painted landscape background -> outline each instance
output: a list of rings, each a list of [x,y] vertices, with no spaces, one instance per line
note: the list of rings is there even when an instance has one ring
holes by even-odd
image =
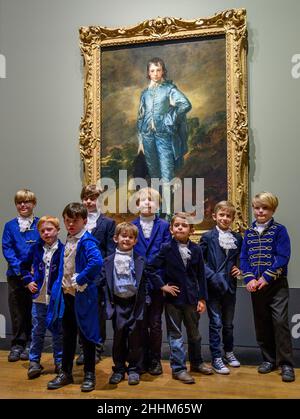
[[[210,228],[213,224],[211,216],[212,210],[216,202],[227,197],[227,153],[226,118],[226,49],[225,38],[214,38],[193,41],[156,43],[102,50],[101,61],[101,96],[102,112],[101,119],[102,123],[101,166],[101,177],[112,177],[117,184],[120,169],[127,169],[129,177],[133,175],[135,169],[134,164],[137,154],[138,145],[136,123],[141,91],[147,87],[146,67],[148,60],[155,56],[163,59],[168,70],[167,79],[173,81],[176,85],[188,98],[192,104],[192,109],[187,115],[189,136],[188,141],[189,150],[184,159],[184,166],[176,175],[180,177],[204,178],[205,186],[205,217],[199,228],[204,229]],[[129,220],[134,216],[123,214],[117,214],[117,220]]]

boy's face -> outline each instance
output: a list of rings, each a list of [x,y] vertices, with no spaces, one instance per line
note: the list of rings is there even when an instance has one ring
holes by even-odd
[[[118,236],[115,235],[114,238],[115,243],[117,243],[117,248],[122,251],[128,251],[132,250],[132,249],[137,242],[137,239],[132,232],[124,230],[123,232],[122,230]]]
[[[35,206],[35,205],[32,201],[26,200],[22,201],[21,201],[16,204],[16,208],[19,215],[26,218],[31,216],[33,214],[33,210]]]
[[[48,222],[43,222],[45,223],[42,223],[39,229],[39,232],[40,236],[44,242],[50,246],[57,241],[59,231],[52,223]]]
[[[139,209],[141,215],[147,217],[155,214],[158,208],[157,203],[152,197],[151,199],[151,195],[145,195],[147,196],[142,196],[139,201],[138,209]]]
[[[225,231],[229,229],[234,219],[234,216],[232,212],[228,209],[224,208],[220,208],[217,212],[212,214],[214,221],[216,221],[217,225],[221,230]]]
[[[83,205],[87,208],[88,212],[92,212],[97,211],[97,203],[98,197],[97,195],[93,195],[95,196],[84,197],[82,201]]]
[[[75,236],[77,234],[83,229],[87,222],[87,219],[83,219],[82,217],[72,218],[71,218],[66,215],[64,217],[64,223],[66,228],[68,232],[71,236]]]
[[[176,217],[173,224],[170,228],[171,233],[176,240],[182,243],[186,243],[188,240],[190,235],[193,231],[193,229],[189,224],[187,220],[179,217]]]
[[[157,65],[152,63],[149,67],[148,74],[151,81],[158,82],[162,80],[163,74],[163,70],[161,65],[159,64]]]
[[[256,220],[259,224],[263,224],[269,221],[272,217],[274,213],[274,212],[271,208],[266,205],[262,203],[257,203],[253,204],[253,210],[254,216]]]

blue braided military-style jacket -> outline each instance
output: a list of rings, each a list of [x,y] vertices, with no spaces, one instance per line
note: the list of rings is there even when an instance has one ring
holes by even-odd
[[[281,277],[287,277],[287,268],[291,252],[290,239],[286,228],[282,225],[276,222],[272,218],[265,230],[260,234],[254,229],[256,222],[253,223],[251,228],[246,230],[242,246],[240,261],[240,267],[246,284],[253,279],[259,279],[261,276],[269,283]]]

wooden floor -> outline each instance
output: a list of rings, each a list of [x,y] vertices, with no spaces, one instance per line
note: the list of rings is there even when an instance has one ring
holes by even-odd
[[[239,368],[231,368],[230,376],[223,376],[216,374],[209,376],[194,374],[197,383],[193,385],[187,385],[172,379],[168,361],[163,362],[164,374],[156,377],[146,374],[142,375],[140,384],[136,386],[129,386],[126,380],[117,385],[108,385],[108,379],[111,374],[112,358],[104,358],[96,367],[97,384],[95,391],[88,393],[81,393],[80,386],[83,376],[82,367],[74,367],[74,384],[66,386],[61,389],[49,391],[46,387],[48,381],[55,377],[51,354],[43,354],[42,364],[44,368],[43,374],[39,378],[32,380],[27,379],[28,362],[22,360],[11,364],[7,360],[8,352],[1,350],[0,355],[0,399],[69,399],[73,398],[80,399],[84,398],[93,399],[215,399],[239,399],[243,398],[256,399],[268,398],[289,399],[300,399],[300,368],[295,371],[299,379],[292,383],[283,383],[278,370],[266,375],[258,374],[255,366],[243,366]]]

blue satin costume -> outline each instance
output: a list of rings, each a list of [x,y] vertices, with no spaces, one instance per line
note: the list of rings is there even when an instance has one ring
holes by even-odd
[[[141,94],[137,125],[139,136],[139,141],[143,143],[145,157],[150,178],[157,178],[161,179],[165,182],[170,182],[175,176],[175,171],[179,169],[183,163],[183,157],[186,153],[188,149],[187,142],[187,128],[186,113],[191,110],[192,105],[183,93],[177,89],[176,85],[169,81],[163,81],[163,82],[147,88]]]

